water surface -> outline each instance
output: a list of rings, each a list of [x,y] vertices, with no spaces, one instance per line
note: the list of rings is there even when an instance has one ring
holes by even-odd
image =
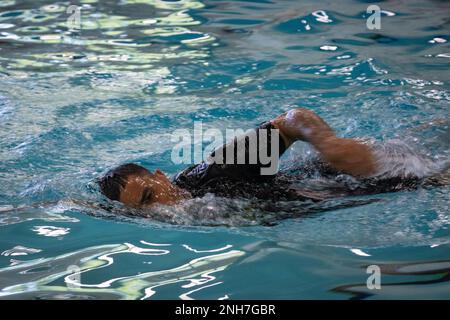
[[[296,105],[311,108],[326,119],[344,137],[372,136],[382,141],[399,138],[438,162],[449,157],[450,135],[448,126],[450,93],[449,3],[442,1],[381,2],[381,30],[368,30],[366,25],[368,1],[246,1],[142,0],[57,2],[0,0],[0,253],[0,297],[28,299],[246,299],[326,299],[449,298],[448,273],[450,269],[449,187],[379,195],[374,203],[279,221],[275,226],[260,225],[221,227],[178,225],[140,218],[113,217],[91,205],[105,201],[91,186],[94,178],[109,168],[125,162],[137,162],[151,169],[159,168],[171,175],[184,167],[171,163],[171,133],[178,128],[192,129],[193,121],[202,121],[206,128],[250,128]],[[378,264],[382,271],[382,290],[366,289],[366,265]],[[81,6],[81,29],[68,30],[66,8],[72,4]],[[299,142],[283,159],[285,167],[299,161],[309,149]],[[209,210],[213,216],[220,206],[214,197],[202,199],[198,210]]]

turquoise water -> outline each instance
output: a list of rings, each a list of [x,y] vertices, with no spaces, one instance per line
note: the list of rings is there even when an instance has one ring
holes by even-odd
[[[117,217],[95,205],[105,201],[91,185],[94,178],[109,168],[125,162],[138,162],[150,169],[158,168],[173,175],[184,166],[171,163],[171,133],[178,128],[192,129],[195,120],[211,128],[250,128],[294,106],[308,107],[320,114],[340,135],[348,137],[372,136],[380,140],[399,139],[436,160],[448,159],[450,142],[449,121],[450,81],[450,9],[447,1],[381,2],[381,30],[368,30],[366,25],[368,1],[249,1],[141,0],[60,2],[0,0],[0,297],[27,299],[247,299],[330,299],[449,298],[450,244],[449,187],[376,195],[378,201],[365,205],[328,211],[280,221],[273,226],[239,223],[245,206],[210,197],[195,200],[189,211],[167,209],[172,223],[136,217]],[[381,267],[381,290],[368,290],[366,266],[375,264]],[[66,8],[72,4],[80,5],[81,29],[68,30]],[[199,212],[209,217],[220,216],[226,226],[194,226],[191,217]],[[300,142],[283,159],[285,167],[299,161],[310,149]]]

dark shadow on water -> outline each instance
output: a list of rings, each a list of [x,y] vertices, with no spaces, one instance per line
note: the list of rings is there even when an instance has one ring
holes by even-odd
[[[401,263],[383,263],[377,264],[381,272],[381,278],[385,275],[405,277],[409,279],[405,281],[394,281],[386,283],[381,281],[381,289],[369,289],[366,283],[362,283],[343,285],[332,289],[331,292],[342,293],[351,295],[350,300],[361,300],[377,296],[378,293],[383,295],[383,297],[389,297],[390,293],[395,298],[397,292],[425,292],[427,285],[434,284],[442,284],[446,286],[448,292],[450,277],[450,260],[436,260],[434,261],[428,261]],[[432,299],[432,297],[427,297],[427,293],[423,293],[423,298]],[[418,280],[410,280],[415,276]],[[365,269],[367,266],[363,266]]]

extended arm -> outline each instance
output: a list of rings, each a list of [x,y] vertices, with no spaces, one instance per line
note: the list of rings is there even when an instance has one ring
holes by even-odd
[[[376,171],[376,166],[373,154],[368,146],[353,139],[346,139],[337,137],[329,125],[320,117],[310,110],[302,108],[297,108],[284,113],[271,121],[274,126],[279,129],[281,135],[285,142],[287,147],[298,140],[305,141],[312,144],[329,164],[336,169],[351,175],[361,177],[368,177]]]

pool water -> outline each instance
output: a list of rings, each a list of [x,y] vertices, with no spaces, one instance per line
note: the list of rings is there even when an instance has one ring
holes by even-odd
[[[277,221],[271,225],[234,223],[243,208],[208,196],[192,205],[191,211],[207,212],[202,218],[219,214],[227,220],[216,227],[186,219],[186,212],[173,211],[169,222],[140,217],[115,216],[97,205],[106,201],[92,185],[95,178],[109,168],[129,161],[173,175],[185,166],[171,162],[171,133],[180,128],[192,129],[195,121],[201,121],[206,128],[250,128],[295,106],[309,107],[326,119],[339,135],[347,137],[373,137],[381,141],[399,139],[438,162],[449,158],[450,45],[450,7],[447,1],[413,1],[381,2],[380,29],[368,29],[366,8],[373,2],[352,0],[340,1],[248,0],[234,1],[162,0],[80,1],[68,2],[4,0],[0,2],[0,293],[1,299],[404,299],[450,298],[450,242],[449,187],[442,187],[376,195],[377,201]],[[287,168],[312,150],[298,142],[282,160]],[[381,272],[381,289],[368,289],[368,265],[377,265]],[[79,6],[80,20],[65,10],[72,4]]]

